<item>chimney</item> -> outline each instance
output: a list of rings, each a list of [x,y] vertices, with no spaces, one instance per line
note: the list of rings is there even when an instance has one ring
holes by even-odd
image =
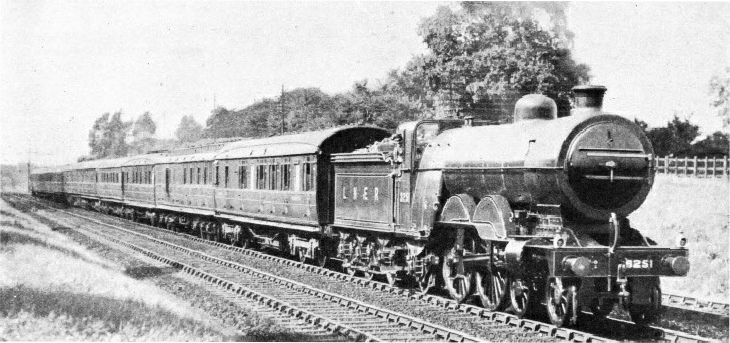
[[[603,86],[586,85],[584,86],[577,86],[572,89],[574,94],[574,107],[571,111],[571,115],[582,113],[600,113],[602,109],[604,94],[607,90],[607,88]]]

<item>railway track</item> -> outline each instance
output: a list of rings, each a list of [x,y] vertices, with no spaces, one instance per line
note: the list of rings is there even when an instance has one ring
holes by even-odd
[[[730,317],[730,304],[719,302],[707,301],[691,297],[671,294],[662,294],[662,302],[663,306],[675,308],[720,316],[726,317]]]
[[[222,290],[291,316],[293,320],[301,320],[317,328],[338,334],[355,341],[437,341],[476,342],[480,339],[456,330],[438,326],[425,321],[374,306],[349,298],[335,294],[234,262],[118,227],[110,229],[107,225],[94,220],[87,222],[72,222],[67,225],[72,228],[128,248],[180,269],[188,275],[204,280]]]
[[[425,308],[431,312],[435,310],[441,312],[441,316],[457,321],[458,325],[471,327],[482,333],[476,339],[489,340],[532,340],[548,340],[552,339],[587,342],[608,341],[613,339],[662,339],[668,341],[707,341],[707,339],[679,332],[653,327],[640,328],[640,336],[633,335],[629,338],[625,336],[598,335],[564,328],[558,328],[548,324],[527,319],[521,319],[506,313],[490,312],[478,307],[455,302],[438,296],[421,294],[410,290],[394,287],[381,283],[362,279],[329,270],[258,252],[200,239],[177,233],[166,231],[113,217],[103,216],[105,223],[79,213],[72,214],[87,221],[107,226],[121,225],[134,227],[154,236],[150,238],[161,241],[157,244],[177,244],[187,242],[195,245],[195,249],[214,250],[225,251],[239,257],[239,262],[251,263],[255,259],[259,265],[265,260],[268,264],[276,264],[305,271],[310,277],[318,276],[342,283],[355,284],[362,289],[377,293],[381,297],[387,297],[386,302],[391,304],[408,303]],[[609,319],[598,326],[607,326],[611,332],[636,333],[637,329],[633,323]],[[162,243],[162,239],[178,242],[176,243]],[[82,212],[74,208],[73,212]],[[110,221],[116,224],[110,224],[105,221]]]

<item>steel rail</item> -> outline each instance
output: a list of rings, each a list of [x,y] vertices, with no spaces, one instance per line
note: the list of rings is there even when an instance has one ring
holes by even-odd
[[[296,317],[304,317],[310,322],[321,325],[326,329],[334,328],[334,332],[344,332],[358,340],[373,341],[383,340],[387,341],[400,340],[405,333],[407,340],[415,339],[442,340],[458,342],[478,342],[480,339],[456,330],[447,328],[416,318],[392,311],[367,304],[357,300],[335,294],[234,262],[225,260],[197,251],[164,241],[156,238],[77,214],[64,211],[64,213],[75,216],[96,224],[106,226],[149,241],[203,260],[241,272],[297,292],[295,298],[300,298],[304,294],[316,297],[322,300],[326,300],[357,314],[382,319],[383,323],[367,329],[358,329],[352,325],[347,325],[334,319],[320,316],[309,310],[299,308],[293,304],[265,295],[236,282],[209,273],[185,263],[177,261],[159,254],[153,251],[122,240],[104,235],[109,240],[181,269],[186,273],[200,277],[243,296],[256,299],[266,299],[266,303],[272,303],[279,309],[294,312]],[[394,326],[399,329],[398,336],[387,329]],[[428,335],[428,337],[421,337],[413,333],[417,330]],[[415,331],[410,333],[401,331],[408,328]]]

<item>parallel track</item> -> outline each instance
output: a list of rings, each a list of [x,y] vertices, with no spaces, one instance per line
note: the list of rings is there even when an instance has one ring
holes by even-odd
[[[663,306],[676,308],[684,310],[688,310],[725,317],[730,317],[730,304],[721,302],[717,302],[701,300],[696,298],[678,295],[668,294],[662,294],[662,302]]]
[[[459,304],[454,301],[437,296],[420,294],[410,290],[394,287],[381,283],[354,277],[327,269],[304,264],[287,259],[273,256],[216,242],[207,241],[187,235],[160,230],[150,226],[134,223],[135,226],[142,226],[154,231],[156,236],[163,235],[223,249],[254,258],[262,259],[283,265],[295,267],[342,282],[355,283],[365,288],[381,292],[385,296],[393,297],[395,302],[407,298],[411,301],[419,301],[428,306],[438,308],[446,315],[479,325],[478,322],[482,322],[480,327],[489,322],[485,329],[498,335],[489,334],[479,338],[488,340],[515,338],[528,339],[530,333],[549,338],[572,341],[589,342],[608,341],[608,339],[584,332],[557,327],[547,324],[527,319],[521,319],[509,314],[498,312],[490,312],[478,307],[465,304]],[[650,336],[654,338],[662,338],[668,341],[690,341],[699,342],[708,340],[700,337],[655,327],[647,328],[642,329],[655,331]],[[612,324],[616,330],[632,330],[633,323],[614,320]],[[114,226],[82,215],[62,211],[107,226]],[[125,220],[113,217],[103,217],[115,221],[122,221],[132,225]],[[518,328],[516,337],[512,331]]]

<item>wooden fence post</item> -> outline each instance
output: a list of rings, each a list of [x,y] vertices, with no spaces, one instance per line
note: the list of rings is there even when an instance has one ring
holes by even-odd
[[[664,173],[667,174],[669,173],[668,166],[669,168],[669,158],[670,157],[666,156],[664,158]]]
[[[684,159],[684,168],[683,173],[685,177],[688,175],[688,157],[685,156]]]
[[[716,162],[716,158],[717,157],[713,156],[712,163],[712,174],[713,178],[716,177],[717,172],[716,169],[717,164]]]
[[[693,163],[693,175],[694,177],[698,177],[698,161],[697,156],[694,156]]]
[[[725,156],[723,160],[723,176],[730,177],[730,174],[728,168],[728,156]]]
[[[707,155],[704,159],[704,176],[705,178],[709,177],[708,172],[708,158]]]

